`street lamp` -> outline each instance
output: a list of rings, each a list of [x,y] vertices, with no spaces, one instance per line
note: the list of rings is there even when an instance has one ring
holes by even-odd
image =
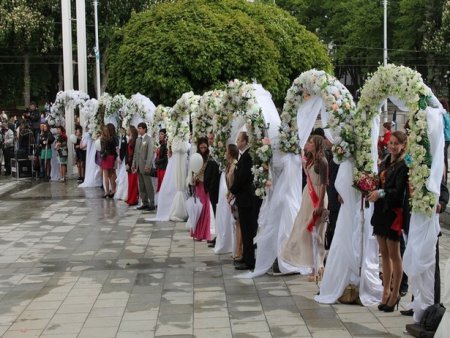
[[[98,25],[98,11],[97,9],[98,5],[98,1],[94,1],[93,3],[94,7],[95,25],[95,45],[94,50],[96,61],[96,80],[97,98],[99,99],[101,95],[101,89],[100,68],[100,51],[99,46]]]

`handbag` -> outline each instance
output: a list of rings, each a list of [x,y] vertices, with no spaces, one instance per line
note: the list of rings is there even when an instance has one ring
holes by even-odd
[[[149,176],[150,175],[152,177],[157,177],[157,169],[154,167],[153,166],[150,170]]]
[[[345,304],[355,304],[358,302],[359,298],[359,290],[357,286],[353,284],[349,284],[345,289],[342,295],[338,300],[340,303]]]

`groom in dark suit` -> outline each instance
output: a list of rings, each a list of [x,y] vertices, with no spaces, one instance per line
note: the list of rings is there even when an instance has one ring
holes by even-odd
[[[239,151],[239,159],[234,174],[234,184],[229,188],[232,195],[230,199],[235,198],[238,211],[243,241],[243,260],[234,267],[238,270],[243,270],[254,269],[255,263],[255,251],[253,242],[257,229],[257,223],[254,216],[254,211],[255,189],[253,184],[252,161],[249,151],[248,140],[248,136],[246,132],[241,132],[238,137],[237,144]]]

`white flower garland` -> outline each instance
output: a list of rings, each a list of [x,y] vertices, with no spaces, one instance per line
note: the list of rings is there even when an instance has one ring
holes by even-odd
[[[145,122],[150,126],[152,123],[153,116],[152,112],[155,108],[154,105],[149,98],[139,93],[138,93],[131,96],[131,97],[122,108],[122,126],[127,130],[135,115],[136,114]]]
[[[189,141],[190,136],[189,121],[190,115],[197,114],[199,103],[200,96],[196,95],[192,92],[187,92],[182,95],[180,99],[179,98],[174,106],[173,105],[171,119],[173,128],[171,128],[169,135],[169,145],[172,145],[172,149],[173,148],[183,147],[184,143]]]
[[[62,91],[58,92],[54,102],[50,110],[50,114],[47,118],[48,124],[53,127],[61,126],[65,124],[65,107],[74,109],[82,107],[85,101],[89,100],[89,95],[80,91],[70,90],[67,91]]]
[[[407,150],[412,159],[412,164],[409,169],[409,182],[412,187],[411,205],[413,211],[431,215],[437,202],[437,196],[426,189],[426,182],[430,175],[431,162],[425,110],[429,99],[432,94],[430,90],[423,82],[421,75],[408,67],[391,65],[381,66],[366,82],[362,90],[357,112],[355,116],[355,134],[358,147],[356,154],[354,182],[366,173],[371,173],[374,166],[371,153],[371,121],[379,112],[379,104],[390,96],[396,97],[406,104],[409,111],[410,132]]]
[[[105,117],[109,117],[115,114],[120,115],[124,108],[124,107],[128,101],[128,100],[124,95],[120,94],[116,95],[108,102],[107,102],[105,114]]]
[[[213,145],[211,149],[211,155],[214,159],[219,165],[221,171],[224,171],[227,165],[226,160],[226,151],[227,143],[231,135],[231,131],[234,112],[230,105],[230,100],[226,100],[227,93],[224,91],[216,91],[217,96],[217,100],[216,104],[212,122],[213,126],[212,126],[214,133],[214,140]]]
[[[254,176],[255,194],[261,198],[265,198],[267,193],[266,189],[271,183],[269,177],[269,167],[272,156],[272,150],[269,139],[265,137],[265,131],[267,127],[264,120],[261,107],[257,104],[255,90],[253,85],[239,80],[230,81],[227,87],[227,94],[225,97],[225,107],[232,110],[237,116],[241,115],[245,119],[247,127],[249,139],[250,150],[253,160],[253,166],[252,171]]]
[[[92,134],[95,129],[95,118],[94,118],[97,112],[98,108],[98,103],[97,99],[93,98],[89,100],[88,100],[84,103],[83,107],[80,108],[80,115],[84,116],[84,123],[83,127],[85,131],[92,135]]]
[[[193,137],[193,141],[196,142],[201,137],[207,137],[208,134],[212,132],[213,128],[213,119],[215,114],[219,111],[222,106],[222,92],[217,90],[213,91],[209,91],[205,93],[200,97],[199,106],[198,112],[192,116]]]
[[[321,97],[325,105],[325,109],[329,114],[328,126],[333,134],[334,142],[333,148],[334,160],[339,163],[353,156],[355,149],[355,142],[353,132],[353,125],[352,120],[356,110],[352,95],[339,80],[323,71],[313,69],[303,73],[295,79],[290,89],[288,90],[281,116],[280,137],[280,147],[283,152],[290,153],[299,154],[301,150],[299,146],[297,119],[297,113],[299,106],[313,96]]]
[[[154,142],[155,149],[156,148],[158,148],[159,144],[159,131],[164,128],[166,129],[166,133],[169,128],[169,124],[170,108],[162,105],[158,105],[155,111],[155,114],[152,126],[152,135]]]

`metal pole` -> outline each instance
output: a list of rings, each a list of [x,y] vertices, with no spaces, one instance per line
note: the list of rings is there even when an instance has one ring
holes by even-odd
[[[98,5],[98,1],[93,2],[94,6],[95,24],[95,47],[94,52],[95,50],[96,66],[96,80],[97,98],[99,99],[101,95],[101,89],[100,68],[100,51],[99,47],[98,26],[98,11],[97,9]]]
[[[64,89],[65,91],[73,89],[73,70],[72,47],[72,36],[71,13],[71,5],[70,0],[61,0],[62,24],[63,55],[64,83]]]
[[[86,41],[86,21],[85,0],[76,0],[76,6],[77,28],[77,45],[78,67],[78,84],[79,90],[85,92],[83,93],[88,93],[87,80],[87,64]]]
[[[384,37],[383,58],[383,62],[384,66],[387,66],[388,62],[388,58],[387,39],[388,39],[387,34],[387,8],[388,0],[383,0],[384,12]],[[388,122],[388,104],[387,99],[384,103],[383,107],[384,115],[384,122]]]
[[[73,90],[73,69],[72,46],[72,35],[71,12],[71,0],[61,0],[62,24],[63,46],[64,79],[64,91]],[[65,127],[67,135],[72,135],[74,128],[74,112],[72,108],[65,107]],[[67,176],[70,177],[73,173],[73,147],[68,146],[68,151]]]

